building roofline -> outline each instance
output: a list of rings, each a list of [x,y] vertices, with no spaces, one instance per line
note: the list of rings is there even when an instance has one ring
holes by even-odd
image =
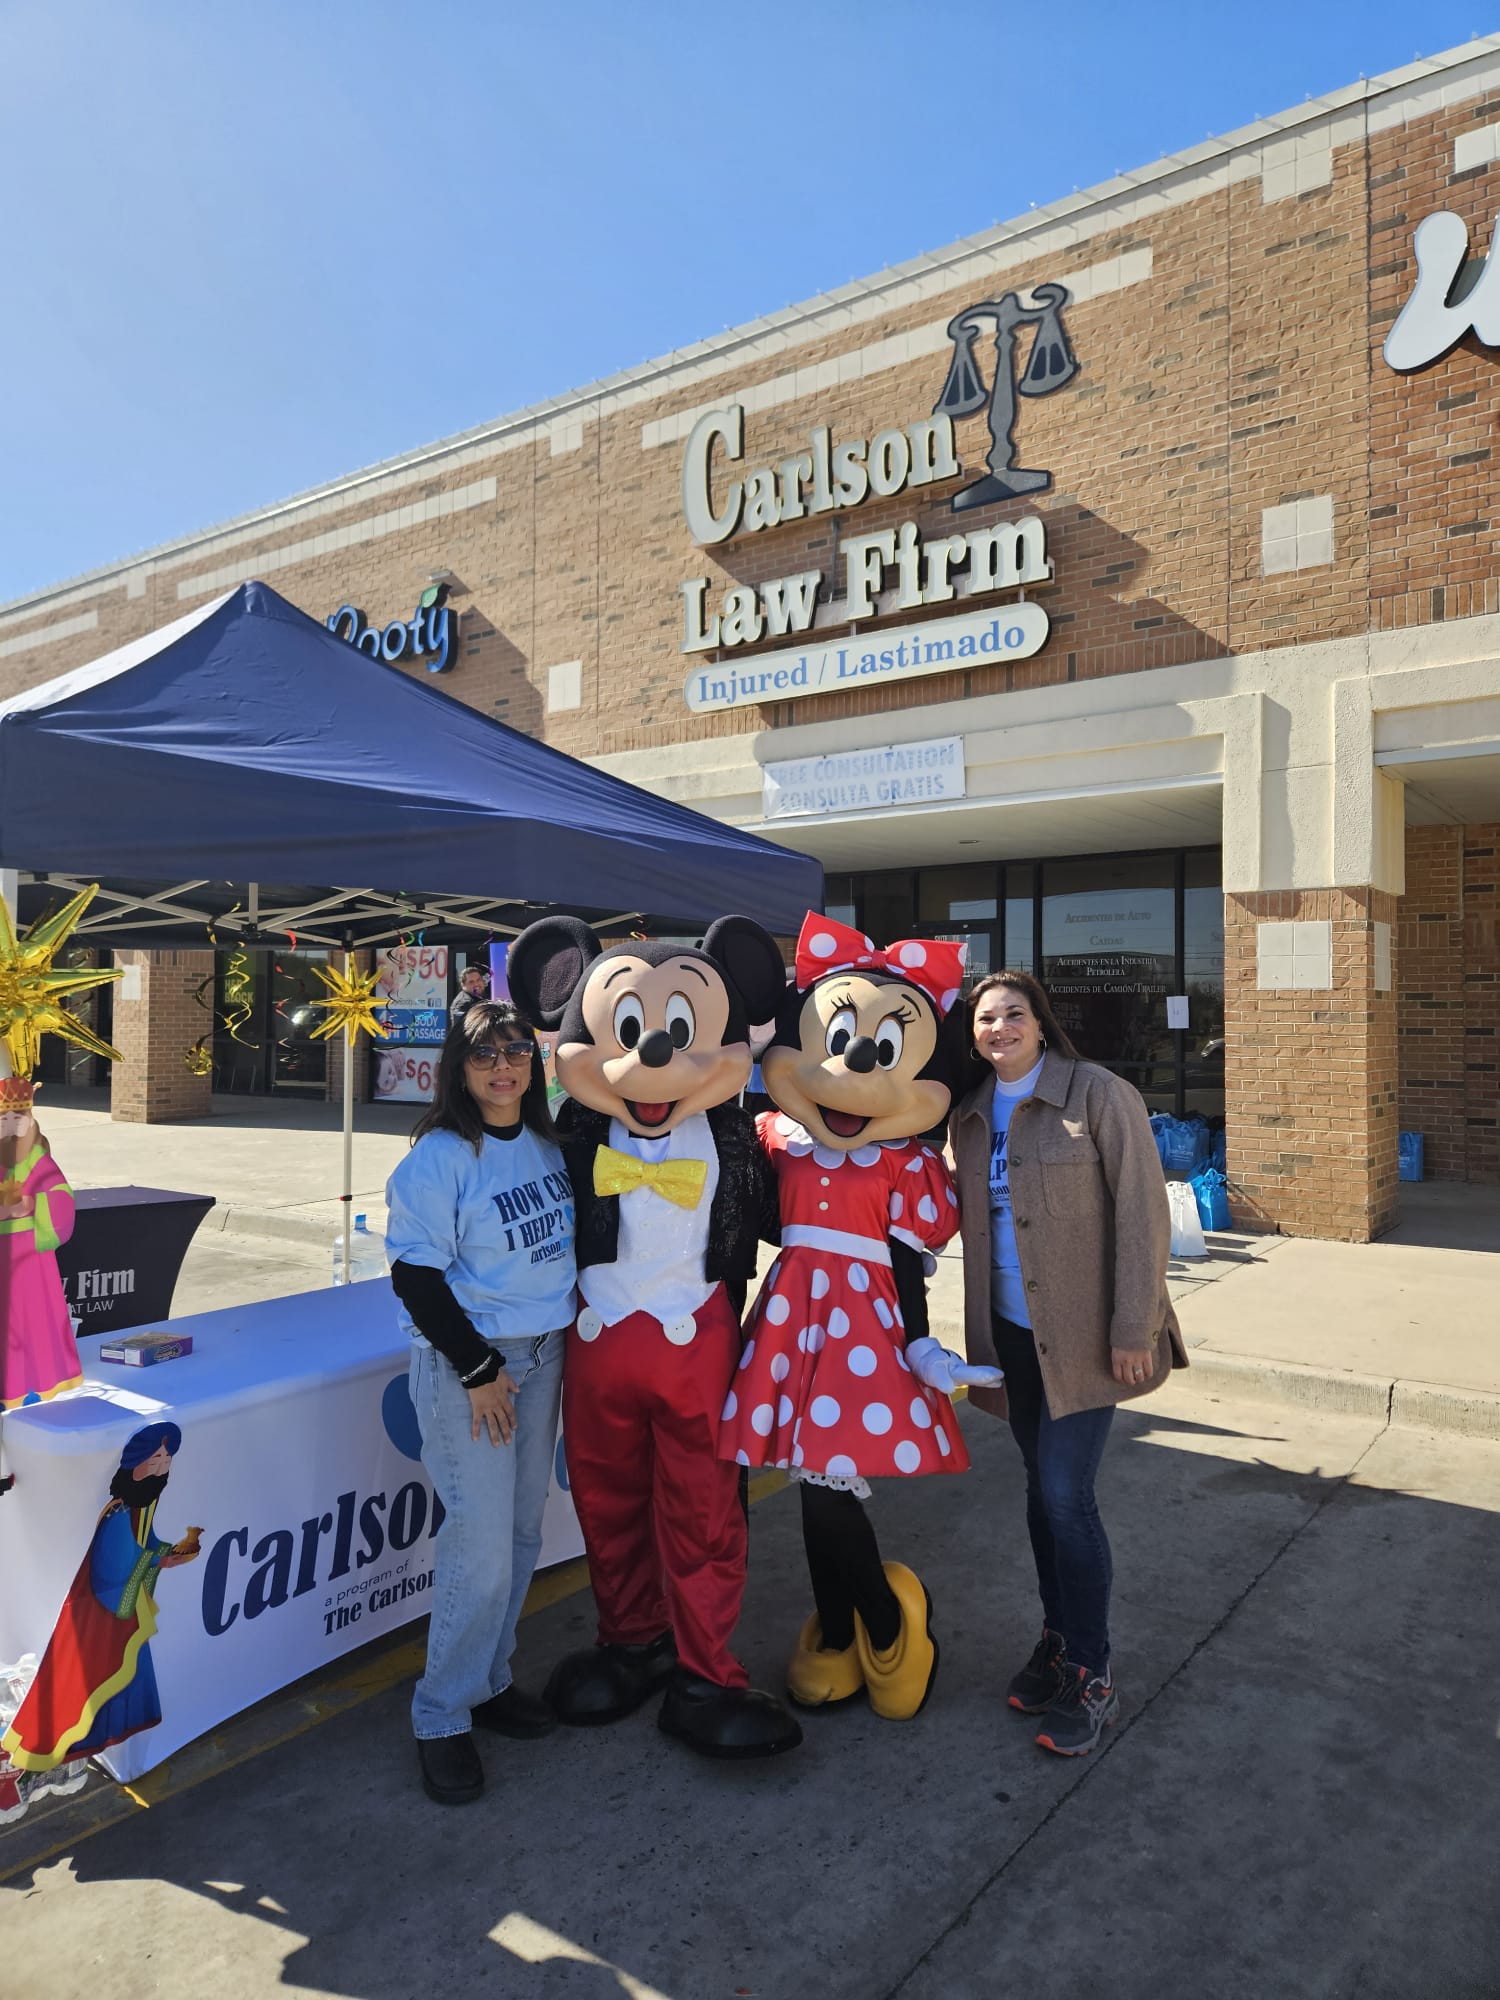
[[[301,510],[349,495],[351,504],[365,487],[475,449],[576,416],[587,417],[595,405],[628,392],[635,398],[656,382],[666,391],[674,374],[712,359],[725,359],[772,334],[786,334],[807,323],[1025,238],[1124,196],[1140,194],[1186,171],[1199,171],[1250,147],[1293,134],[1300,128],[1406,88],[1460,70],[1500,53],[1499,32],[1305,101],[1300,105],[1179,151],[954,242],[640,364],[258,508],[0,603],[0,619],[43,614],[55,600],[107,585],[134,570],[174,558],[251,528],[293,519]]]

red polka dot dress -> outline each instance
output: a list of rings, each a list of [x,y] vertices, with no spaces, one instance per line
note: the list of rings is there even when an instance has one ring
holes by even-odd
[[[910,1371],[904,1354],[905,1333],[889,1257],[889,1236],[931,1252],[943,1248],[959,1226],[956,1194],[942,1156],[913,1140],[836,1151],[817,1144],[800,1124],[781,1113],[767,1112],[756,1121],[759,1138],[778,1177],[783,1246],[766,1278],[748,1321],[745,1348],[722,1413],[719,1455],[749,1466],[777,1466],[843,1480],[967,1470],[968,1456],[948,1398],[925,1389]]]

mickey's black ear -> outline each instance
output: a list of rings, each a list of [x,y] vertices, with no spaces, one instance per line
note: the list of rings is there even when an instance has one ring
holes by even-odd
[[[717,920],[704,935],[702,950],[718,964],[731,988],[742,998],[748,1022],[755,1025],[773,1019],[785,987],[785,967],[780,951],[771,935],[760,924],[741,916],[730,916]]]
[[[508,984],[515,1004],[534,1026],[552,1032],[559,1026],[564,1010],[587,968],[601,952],[600,942],[590,928],[579,919],[568,915],[543,918],[523,931],[509,946],[506,967]]]

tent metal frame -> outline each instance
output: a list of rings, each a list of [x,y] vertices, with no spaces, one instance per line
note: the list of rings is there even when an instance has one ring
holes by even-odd
[[[332,888],[311,901],[262,903],[259,883],[247,883],[243,901],[221,914],[183,900],[212,883],[213,878],[194,878],[167,885],[157,894],[100,882],[95,900],[74,933],[76,939],[125,940],[133,933],[149,932],[157,949],[166,930],[206,931],[206,938],[181,936],[178,948],[206,948],[223,938],[251,946],[274,947],[284,940],[342,949],[369,949],[396,942],[416,930],[451,930],[512,939],[544,909],[503,898],[462,894],[398,895],[369,888]],[[34,873],[19,872],[19,886],[51,886],[69,897],[90,886],[88,878],[58,871]],[[631,911],[589,918],[596,929],[611,935],[643,924],[647,913]],[[520,923],[513,921],[519,907],[527,912]],[[372,931],[364,927],[372,923],[386,926]]]

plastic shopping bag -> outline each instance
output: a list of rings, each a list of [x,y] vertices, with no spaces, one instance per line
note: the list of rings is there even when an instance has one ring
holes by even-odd
[[[1200,1220],[1205,1231],[1226,1231],[1232,1226],[1227,1197],[1225,1175],[1211,1165],[1201,1170],[1189,1183],[1194,1192]]]
[[[1187,1182],[1171,1182],[1167,1188],[1171,1218],[1171,1239],[1170,1252],[1173,1258],[1202,1259],[1208,1255],[1194,1189]]]
[[[1158,1147],[1165,1171],[1191,1176],[1209,1159],[1210,1142],[1207,1123],[1197,1116],[1180,1120],[1171,1119],[1158,1138]]]

